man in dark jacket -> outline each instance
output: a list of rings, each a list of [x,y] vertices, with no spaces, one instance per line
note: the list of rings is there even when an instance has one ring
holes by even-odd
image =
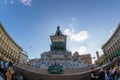
[[[100,66],[99,76],[98,80],[105,80],[105,73],[102,66],[101,68]]]

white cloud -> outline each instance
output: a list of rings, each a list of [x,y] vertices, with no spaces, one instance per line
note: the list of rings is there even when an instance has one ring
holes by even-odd
[[[74,27],[77,26],[77,22],[75,17],[72,17],[71,19],[72,21],[69,25],[70,28],[64,30],[64,34],[68,36],[68,42],[69,42],[68,46],[68,50],[69,50],[73,53],[77,51],[79,54],[85,54],[87,49],[85,46],[80,46],[81,44],[82,43],[78,41],[83,41],[87,39],[88,39],[88,35],[89,37],[88,32],[89,31],[83,30],[78,31],[80,32],[75,32],[75,31]]]
[[[18,1],[27,6],[31,6],[32,0],[18,0]],[[4,0],[4,3],[6,4],[10,3],[8,4],[14,4],[16,0]]]
[[[5,5],[6,4],[11,3],[9,4],[14,4],[14,0],[4,0]]]
[[[74,17],[72,17],[71,20],[72,21],[69,25],[69,27],[72,27],[76,25],[75,22],[76,24],[76,18]]]
[[[114,32],[116,28],[114,26],[110,31],[111,36]]]
[[[73,34],[74,30],[75,29],[67,29],[63,32],[67,35],[70,36]]]
[[[75,34],[74,33],[71,37],[72,40],[78,41],[82,41],[87,39],[88,38],[88,34],[87,31],[80,31],[79,33]]]
[[[71,40],[78,41],[82,41],[87,39],[88,37],[88,32],[83,30],[78,33],[74,33],[74,29],[66,29],[64,32],[65,34],[69,36]]]
[[[72,24],[68,25],[71,27],[72,27]]]
[[[75,49],[73,48],[71,49],[72,53],[75,53],[76,51],[80,54],[85,54],[85,53],[87,49],[85,46],[80,46],[80,47]]]
[[[111,37],[115,30],[115,27],[114,27],[110,30],[109,31],[110,33],[108,37],[109,39]]]
[[[10,4],[14,4],[14,1],[12,0],[10,2]]]
[[[31,6],[32,0],[20,0],[20,2],[24,4],[24,5]]]
[[[77,50],[79,53],[85,53],[86,49],[86,47],[82,46]]]
[[[72,21],[74,22],[75,21],[75,17],[72,17]]]

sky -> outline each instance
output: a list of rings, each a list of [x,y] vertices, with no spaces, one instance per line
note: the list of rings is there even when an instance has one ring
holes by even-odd
[[[103,53],[101,49],[102,45],[108,40],[113,33],[117,27],[120,21],[120,0],[0,0],[0,21],[5,29],[14,41],[23,48],[24,51],[26,51],[30,59],[35,58],[40,58],[40,54],[44,52],[50,51],[50,43],[51,45],[50,36],[54,34],[55,34],[58,24],[63,34],[67,35],[67,50],[72,52],[73,53],[76,51],[78,51],[80,55],[90,53],[92,57],[96,57],[96,51],[100,51],[99,52],[101,56]]]

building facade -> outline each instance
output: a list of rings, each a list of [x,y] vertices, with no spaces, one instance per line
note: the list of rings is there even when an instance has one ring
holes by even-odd
[[[3,27],[1,23],[0,24],[0,58],[4,59],[5,60],[13,62],[13,63],[18,64],[19,62],[20,55],[22,52],[22,48],[12,39]]]
[[[28,56],[26,52],[24,51],[22,51],[21,55],[20,53],[20,58],[19,63],[22,64],[27,64],[28,62]]]
[[[97,50],[96,53],[97,59],[99,59],[100,58],[99,53]]]
[[[33,58],[35,59],[30,59],[28,64],[33,67],[40,68],[40,63],[41,59],[39,58]]]
[[[117,28],[110,38],[108,40],[102,47],[103,53],[104,51],[105,58],[104,63],[110,62],[111,61],[115,58],[119,56],[120,56],[120,23]]]
[[[97,50],[96,53],[97,58],[94,62],[94,63],[96,66],[100,66],[103,65],[104,60],[105,58],[104,54],[103,53],[100,57],[99,54],[99,52]]]
[[[98,58],[97,57],[97,61],[96,59],[94,63],[97,65],[95,66],[100,66],[104,64],[105,57],[104,54],[102,55]]]
[[[81,62],[82,61],[85,63],[92,64],[92,59],[90,54],[82,54],[84,55],[80,55]]]

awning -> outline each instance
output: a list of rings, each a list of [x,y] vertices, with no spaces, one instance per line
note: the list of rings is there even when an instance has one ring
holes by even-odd
[[[120,57],[120,50],[118,50],[117,53]]]
[[[120,50],[117,50],[117,51],[113,53],[106,57],[106,61],[108,59],[112,59],[118,56],[120,56]]]

